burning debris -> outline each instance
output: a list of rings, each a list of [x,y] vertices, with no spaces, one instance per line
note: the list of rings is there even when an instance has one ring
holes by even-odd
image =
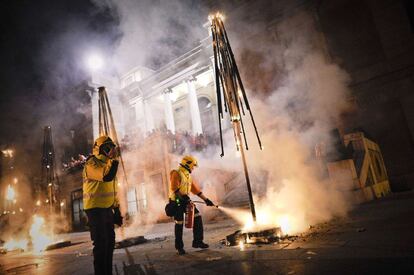
[[[245,244],[268,244],[276,242],[285,237],[282,233],[281,228],[277,227],[276,228],[272,228],[259,231],[245,232],[239,230],[227,236],[225,240],[225,245],[230,246],[234,246],[239,245],[243,249]]]
[[[13,238],[5,242],[0,249],[4,254],[11,251],[30,251],[34,253],[40,253],[40,252],[69,246],[71,245],[71,241],[64,241],[60,240],[56,242],[52,232],[49,231],[46,227],[45,219],[37,214],[32,217],[32,222],[27,237],[19,238]]]

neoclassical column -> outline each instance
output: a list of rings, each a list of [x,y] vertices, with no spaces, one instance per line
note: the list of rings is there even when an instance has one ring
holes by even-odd
[[[191,79],[186,81],[188,94],[188,100],[190,108],[190,114],[192,122],[192,126],[193,134],[201,134],[202,132],[202,127],[200,114],[197,95],[196,92],[195,83],[195,79]]]
[[[151,131],[155,128],[154,123],[154,121],[151,108],[148,100],[144,99],[146,100],[143,100],[144,111],[145,127],[146,133],[150,132]]]
[[[171,89],[167,89],[163,92],[164,102],[164,108],[165,120],[167,129],[171,131],[173,133],[175,133],[175,127],[173,111],[172,104],[170,96],[170,93],[172,93],[172,91]]]
[[[137,124],[141,131],[146,131],[145,113],[143,100],[144,99],[140,98],[136,100],[134,105],[135,109],[135,116],[136,120],[135,123]]]

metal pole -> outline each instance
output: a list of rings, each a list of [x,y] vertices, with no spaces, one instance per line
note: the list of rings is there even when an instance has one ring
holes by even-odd
[[[251,213],[252,213],[253,221],[256,222],[256,214],[254,202],[252,192],[250,181],[249,173],[248,171],[246,158],[244,149],[241,138],[240,129],[240,121],[233,122],[237,132],[236,138],[237,136],[237,142],[241,155],[246,182],[248,191],[249,202]]]

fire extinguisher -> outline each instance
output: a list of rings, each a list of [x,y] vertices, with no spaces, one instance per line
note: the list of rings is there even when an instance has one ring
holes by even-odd
[[[195,207],[194,203],[190,201],[191,202],[187,203],[185,213],[185,227],[188,228],[193,228],[194,222],[194,215]]]

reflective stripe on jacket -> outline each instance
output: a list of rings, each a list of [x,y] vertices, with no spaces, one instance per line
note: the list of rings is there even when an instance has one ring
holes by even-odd
[[[85,210],[95,208],[106,208],[119,206],[119,202],[117,198],[117,181],[116,177],[109,181],[105,181],[113,165],[117,165],[116,160],[109,159],[105,156],[100,154],[89,157],[85,164],[83,171],[83,205]]]
[[[192,178],[190,173],[184,168],[180,166],[179,168],[170,172],[170,191],[169,198],[174,201],[176,197],[175,192],[179,191],[181,195],[188,195],[190,192],[194,194],[197,194],[201,192],[200,189],[197,184]]]

